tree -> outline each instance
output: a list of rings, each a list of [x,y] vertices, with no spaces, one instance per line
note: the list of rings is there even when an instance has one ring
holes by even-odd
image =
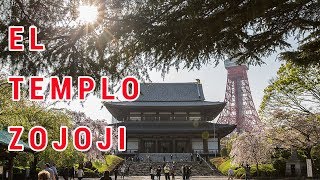
[[[107,153],[111,153],[111,152],[116,150],[117,148],[116,143],[117,145],[117,133],[116,129],[113,129],[112,139],[113,145],[112,143],[112,148],[107,152],[101,152],[95,145],[97,141],[100,141],[105,139],[105,128],[103,127],[108,126],[108,124],[106,120],[93,120],[85,115],[84,113],[78,112],[74,112],[70,111],[72,112],[67,112],[72,116],[74,127],[73,125],[72,131],[76,128],[80,126],[85,126],[89,128],[92,132],[92,143],[93,145],[89,151],[85,152],[86,156],[90,161],[96,159],[104,159],[105,157],[104,155]]]
[[[270,128],[268,134],[268,135],[273,141],[273,143],[276,147],[288,149],[292,148],[303,150],[307,159],[312,159],[312,149],[317,146],[320,142],[320,118],[318,114],[318,116],[310,115],[301,115],[296,112],[292,111],[287,112],[283,111],[274,111],[272,115],[269,120],[270,121],[268,124]]]
[[[291,46],[287,37],[294,37],[303,42],[298,51],[282,55],[284,59],[298,54],[297,58],[292,58],[293,62],[306,65],[319,65],[319,24],[319,2],[312,0],[301,0],[297,1],[283,0],[244,0],[240,1],[226,0],[222,1],[196,0],[189,1],[183,0],[165,0],[161,1],[141,0],[115,1],[87,0],[83,3],[96,5],[99,9],[99,16],[96,22],[84,24],[77,21],[79,15],[77,10],[80,2],[68,0],[31,0],[27,1],[15,0],[5,0],[0,3],[1,14],[0,33],[1,40],[0,45],[0,65],[7,67],[14,73],[22,75],[32,75],[41,74],[62,76],[69,75],[75,77],[82,75],[91,75],[97,80],[103,75],[108,75],[114,84],[122,77],[126,75],[133,75],[143,80],[148,80],[148,70],[154,68],[165,73],[169,71],[170,67],[197,68],[211,63],[216,64],[228,57],[237,58],[241,63],[260,64],[264,62],[260,59],[278,50]],[[46,45],[47,50],[41,53],[29,52],[8,52],[8,25],[20,25],[26,28],[30,25],[36,25],[41,31],[37,37]],[[304,62],[300,58],[309,59]]]
[[[237,139],[233,142],[232,147],[232,149],[229,156],[233,158],[233,163],[242,164],[255,164],[257,168],[257,173],[259,176],[259,164],[265,163],[270,161],[273,150],[273,148],[271,144],[269,139],[261,132],[245,132],[241,134],[237,137]]]
[[[296,111],[302,114],[314,114],[319,113],[320,103],[320,69],[317,67],[312,67],[306,68],[297,66],[291,63],[287,63],[282,65],[279,69],[277,73],[277,77],[271,80],[269,85],[264,91],[265,94],[262,101],[260,109],[261,109],[261,114],[265,114],[267,117],[270,112],[275,110],[277,111],[280,109],[287,111]]]
[[[7,82],[5,80],[5,76],[1,76],[0,79],[0,128],[5,128],[8,126],[15,126],[15,125],[24,127],[24,132],[21,138],[24,142],[28,142],[28,131],[34,126],[41,126],[47,129],[48,135],[48,140],[49,140],[47,148],[43,151],[38,153],[34,153],[32,158],[29,154],[23,153],[19,153],[15,158],[15,165],[30,166],[32,161],[39,159],[43,164],[47,162],[55,162],[59,166],[71,166],[78,162],[84,158],[84,154],[75,150],[71,143],[69,143],[67,148],[65,151],[61,152],[54,151],[51,146],[51,141],[60,141],[60,126],[67,126],[70,130],[73,126],[71,116],[63,111],[64,110],[51,109],[47,107],[48,105],[44,103],[40,103],[32,102],[28,101],[22,87],[22,97],[20,101],[15,102],[11,100],[11,86],[7,86]],[[71,142],[71,137],[68,141]]]
[[[320,113],[319,109],[320,105],[320,72],[319,68],[312,66],[307,68],[298,66],[291,63],[288,63],[281,66],[277,73],[277,77],[271,80],[269,86],[265,89],[265,93],[261,107],[261,114],[269,127],[268,133],[273,142],[274,145],[280,148],[284,148],[289,149],[293,147],[304,151],[306,158],[313,159],[312,152],[320,143]]]

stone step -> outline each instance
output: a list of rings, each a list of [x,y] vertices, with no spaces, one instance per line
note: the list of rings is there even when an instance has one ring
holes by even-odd
[[[213,170],[208,167],[203,161],[202,163],[196,162],[177,162],[173,163],[168,163],[171,168],[174,164],[175,174],[180,176],[182,175],[181,171],[181,167],[184,165],[190,166],[191,168],[191,175],[194,176],[210,176],[214,175],[217,176],[221,175],[218,170],[214,168]],[[150,174],[150,170],[149,170],[151,166],[157,168],[158,166],[163,167],[165,163],[157,162],[127,162],[126,166],[127,165],[129,165],[129,175],[132,176],[145,176]],[[162,171],[162,177],[164,174],[162,169]]]

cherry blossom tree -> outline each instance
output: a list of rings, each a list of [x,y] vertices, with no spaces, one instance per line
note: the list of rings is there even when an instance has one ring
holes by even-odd
[[[112,139],[113,145],[109,152],[103,152],[98,149],[95,145],[97,141],[105,140],[104,139],[105,132],[103,127],[108,126],[107,120],[93,120],[89,117],[87,117],[84,113],[80,112],[70,112],[71,115],[73,120],[74,125],[72,131],[76,128],[80,126],[85,126],[89,128],[91,130],[92,134],[92,146],[89,151],[85,152],[86,155],[89,160],[100,159],[104,159],[104,155],[107,153],[111,154],[113,152],[117,149],[117,132],[115,128],[113,130]]]
[[[256,165],[258,174],[259,174],[259,164],[265,163],[270,161],[273,150],[273,148],[267,137],[263,133],[259,132],[244,132],[237,137],[232,146],[232,151],[231,149],[230,155],[233,159],[233,163],[240,164],[254,164]]]

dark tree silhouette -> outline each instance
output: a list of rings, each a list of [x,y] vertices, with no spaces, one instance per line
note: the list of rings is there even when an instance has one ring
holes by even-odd
[[[260,64],[264,62],[260,59],[275,52],[277,48],[283,49],[290,46],[287,37],[296,37],[301,43],[297,51],[283,53],[281,57],[301,65],[319,65],[319,51],[320,3],[315,0],[243,0],[239,1],[229,0],[164,0],[160,1],[146,0],[87,0],[83,2],[97,6],[99,10],[99,18],[94,22],[85,24],[77,22],[79,1],[75,0],[5,0],[0,2],[0,19],[1,36],[0,49],[0,65],[5,66],[15,73],[22,75],[32,75],[41,74],[62,76],[67,75],[75,77],[82,75],[89,75],[97,79],[103,75],[110,76],[114,83],[126,75],[134,75],[143,80],[148,79],[148,70],[154,68],[165,73],[172,67],[181,68],[198,68],[209,63],[216,64],[228,57],[236,57],[241,63]],[[20,25],[27,27],[34,24],[40,29],[39,38],[46,46],[47,50],[41,53],[29,52],[9,52],[7,45],[8,25]]]

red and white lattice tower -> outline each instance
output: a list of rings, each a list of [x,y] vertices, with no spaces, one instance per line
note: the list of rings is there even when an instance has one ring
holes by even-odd
[[[226,60],[225,63],[225,67],[228,72],[227,77],[227,81],[225,97],[226,106],[220,115],[219,119],[218,119],[217,123],[226,124],[233,124],[237,125],[237,132],[257,130],[260,129],[261,122],[257,112],[255,108],[250,89],[247,74],[248,66],[244,65],[238,65],[235,60]]]

